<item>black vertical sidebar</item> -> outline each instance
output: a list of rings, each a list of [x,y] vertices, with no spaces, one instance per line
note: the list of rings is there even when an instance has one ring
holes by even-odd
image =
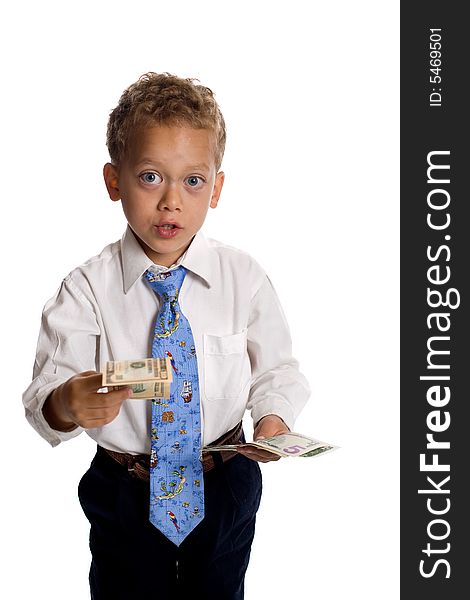
[[[401,303],[401,398],[400,402],[401,434],[400,464],[401,468],[400,508],[401,516],[401,595],[402,599],[449,600],[467,598],[470,579],[470,382],[470,187],[468,182],[470,170],[470,104],[467,98],[470,51],[470,34],[463,3],[427,1],[401,2],[401,102],[401,214]]]

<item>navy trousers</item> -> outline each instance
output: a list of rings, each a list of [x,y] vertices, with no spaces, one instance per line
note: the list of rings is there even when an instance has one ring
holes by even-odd
[[[260,503],[262,487],[261,472],[258,463],[239,454],[224,463],[215,451],[213,454],[217,467],[204,474],[205,500],[205,517],[178,548],[149,522],[149,484],[130,475],[125,468],[112,459],[101,447],[98,451],[79,484],[79,500],[90,525],[90,547],[92,558],[89,580],[92,600],[155,600],[193,598],[200,600],[242,600],[244,596],[244,580],[255,530],[256,513]]]

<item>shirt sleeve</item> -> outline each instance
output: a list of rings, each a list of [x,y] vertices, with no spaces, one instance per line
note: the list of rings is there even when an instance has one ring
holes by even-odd
[[[247,409],[251,411],[254,424],[267,414],[274,414],[280,417],[290,429],[310,396],[310,390],[307,380],[299,370],[299,363],[292,355],[292,342],[287,322],[278,298],[269,278],[265,276],[263,283],[252,299],[247,344],[252,370],[252,379]]]
[[[78,427],[70,432],[62,432],[52,429],[43,416],[42,409],[47,398],[52,391],[75,374],[89,370],[96,370],[96,355],[100,331],[93,306],[68,275],[54,297],[47,302],[43,311],[33,372],[33,380],[22,396],[27,420],[38,433],[53,446],[77,436],[82,432],[84,428]]]

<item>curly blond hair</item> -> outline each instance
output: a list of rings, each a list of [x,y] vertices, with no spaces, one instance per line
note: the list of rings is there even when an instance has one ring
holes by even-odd
[[[160,74],[149,72],[143,75],[123,92],[117,106],[112,110],[108,121],[106,141],[111,161],[118,166],[126,152],[132,136],[141,131],[143,127],[155,125],[185,125],[197,129],[207,129],[214,134],[214,149],[216,169],[220,168],[225,148],[226,132],[224,119],[212,92],[209,88],[196,84],[197,79],[189,78],[183,79],[166,72]]]

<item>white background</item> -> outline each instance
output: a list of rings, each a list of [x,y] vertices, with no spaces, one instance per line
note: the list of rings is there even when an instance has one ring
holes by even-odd
[[[2,301],[2,512],[1,538],[4,573],[0,583],[1,597],[70,600],[88,598],[88,525],[79,505],[75,489],[96,448],[85,434],[52,450],[24,419],[21,395],[30,382],[42,307],[69,271],[123,234],[125,223],[119,204],[108,199],[100,171],[107,158],[105,139],[106,119],[125,87],[150,70],[195,77],[214,90],[228,125],[228,144],[223,166],[227,178],[218,208],[210,212],[204,228],[207,235],[249,251],[267,271],[279,295],[291,328],[295,355],[312,386],[312,397],[296,424],[296,430],[341,446],[338,451],[313,459],[287,459],[263,466],[264,491],[246,584],[246,600],[259,597],[394,600],[398,598],[399,437],[398,350],[398,1],[310,2],[126,1],[77,2],[17,2],[1,14],[2,92],[1,129]],[[290,288],[289,279],[303,277],[305,286]]]

